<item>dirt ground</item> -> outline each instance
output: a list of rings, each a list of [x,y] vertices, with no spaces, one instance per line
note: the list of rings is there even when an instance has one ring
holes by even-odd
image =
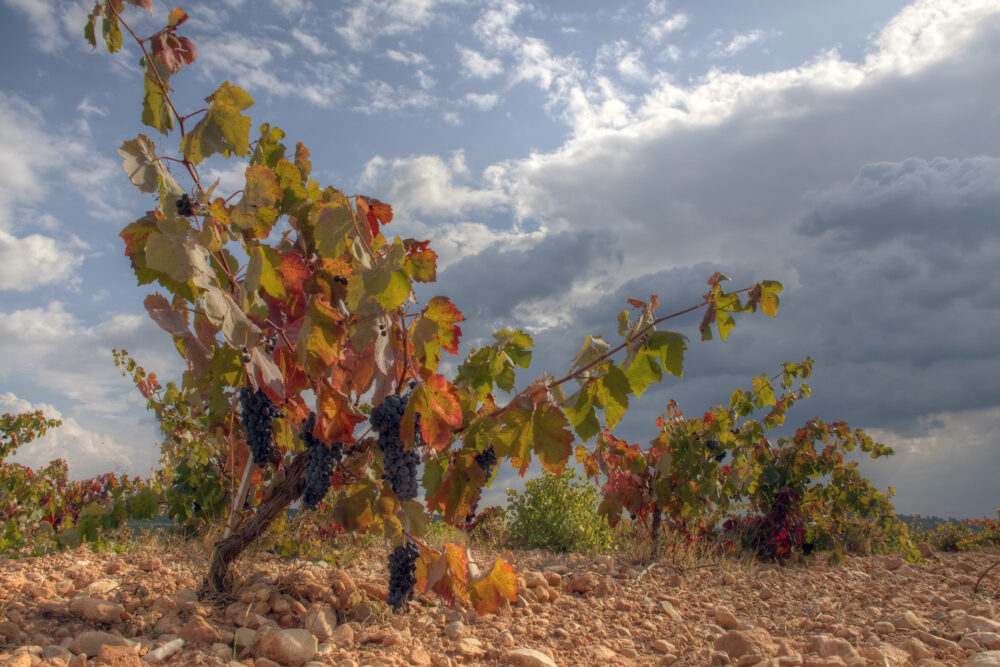
[[[648,567],[626,564],[611,558],[537,552],[508,553],[521,577],[519,600],[484,618],[433,597],[418,596],[405,615],[390,615],[385,604],[386,555],[383,550],[340,567],[245,554],[235,571],[243,580],[234,599],[198,599],[210,553],[196,544],[191,547],[140,547],[128,554],[96,553],[86,547],[62,554],[22,560],[0,560],[0,665],[254,665],[337,666],[388,665],[801,665],[817,667],[848,665],[1000,665],[1000,566],[991,569],[974,592],[980,574],[1000,559],[1000,552],[935,553],[918,565],[887,556],[853,558],[836,566],[821,562],[780,567],[728,560],[678,563],[664,560]],[[473,554],[488,566],[493,556]]]

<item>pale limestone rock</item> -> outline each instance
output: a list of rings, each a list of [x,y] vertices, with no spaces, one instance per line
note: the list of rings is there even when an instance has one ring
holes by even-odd
[[[464,636],[464,624],[460,621],[456,620],[447,624],[444,630],[445,635],[451,640],[456,641]]]
[[[70,612],[90,621],[109,624],[121,621],[125,613],[124,607],[117,603],[101,599],[89,597],[77,597],[70,601],[68,607]]]
[[[315,656],[318,644],[315,637],[309,631],[302,629],[278,629],[271,626],[265,626],[259,630],[255,638],[252,649],[254,656],[270,659],[288,667],[298,667]]]
[[[334,630],[337,626],[337,617],[335,611],[327,606],[315,603],[309,607],[303,621],[303,627],[317,637],[318,641],[324,641],[331,636]]]
[[[545,577],[541,572],[535,571],[528,571],[522,574],[525,585],[529,588],[534,588],[547,585],[547,581]]]
[[[1000,651],[986,651],[971,655],[962,667],[1000,667]]]
[[[69,644],[68,649],[75,654],[84,654],[88,657],[96,657],[102,645],[123,646],[127,646],[128,642],[123,638],[109,633],[98,631],[86,631],[76,636]]]
[[[911,611],[906,611],[901,614],[889,616],[886,620],[893,624],[894,628],[900,630],[916,630],[927,631],[927,627],[925,623]]]
[[[343,624],[335,628],[326,641],[333,646],[344,648],[349,648],[354,645],[355,637],[355,630],[348,624]]]
[[[147,653],[142,659],[151,664],[160,664],[179,652],[183,647],[185,643],[184,639],[178,638],[167,642],[161,646]]]
[[[1000,622],[980,616],[969,614],[956,619],[953,624],[954,629],[960,631],[966,630],[974,632],[987,632],[1000,633]]]
[[[550,657],[539,651],[533,649],[523,648],[519,648],[508,652],[505,656],[505,660],[510,664],[520,667],[556,667],[556,663]]]

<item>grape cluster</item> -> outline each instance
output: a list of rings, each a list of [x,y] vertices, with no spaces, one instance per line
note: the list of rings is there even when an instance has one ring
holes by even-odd
[[[190,216],[194,215],[194,202],[186,192],[176,201],[177,210],[180,216]]]
[[[240,388],[239,399],[241,410],[241,420],[246,436],[246,441],[255,463],[260,467],[265,467],[273,451],[272,442],[271,422],[274,418],[280,415],[279,409],[273,405],[268,397],[261,389],[254,390],[247,386]]]
[[[483,472],[486,480],[488,482],[497,463],[497,457],[491,443],[485,450],[475,455],[474,461]],[[473,525],[480,498],[480,494],[477,493],[476,497],[473,501],[467,514],[465,519],[467,529]]]
[[[406,410],[408,397],[393,396],[386,397],[383,403],[373,409],[370,418],[372,428],[379,433],[378,445],[384,456],[383,478],[391,483],[393,491],[401,501],[411,500],[417,496],[418,486],[416,471],[419,456],[415,447],[405,451],[399,436],[400,422]],[[417,421],[415,432],[415,445],[419,442],[420,434],[419,421]]]
[[[339,275],[332,276],[332,282],[340,284],[344,286],[347,286],[349,282],[347,278]]]
[[[307,448],[306,481],[303,496],[304,506],[308,509],[314,509],[325,496],[330,486],[332,472],[342,456],[342,443],[335,442],[329,447],[321,441],[315,438],[313,434],[316,418],[316,414],[312,411],[308,418],[302,422],[300,436]]]
[[[705,444],[708,450],[714,454],[715,462],[721,462],[726,456],[726,452],[721,443],[714,439],[710,439]]]
[[[401,613],[407,600],[412,599],[414,586],[416,582],[415,573],[415,567],[419,552],[416,544],[410,540],[402,545],[397,546],[388,558],[389,582],[387,602],[393,609],[394,613]]]

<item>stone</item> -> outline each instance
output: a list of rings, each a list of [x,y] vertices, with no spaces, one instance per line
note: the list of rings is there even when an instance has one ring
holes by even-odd
[[[806,643],[803,649],[803,653],[810,653],[817,654],[823,658],[838,657],[844,660],[859,657],[857,650],[846,640],[826,635],[818,635],[810,638]]]
[[[42,654],[42,656],[45,660],[52,661],[61,658],[67,663],[72,657],[72,653],[62,646],[53,644],[44,647]]]
[[[97,658],[97,662],[112,667],[143,667],[143,664],[139,657],[136,649],[129,646],[118,646],[102,645],[99,650]]]
[[[925,623],[911,611],[906,611],[901,614],[889,616],[886,620],[893,624],[894,628],[900,630],[916,630],[927,631],[927,627]]]
[[[83,596],[75,598],[70,601],[68,608],[70,612],[90,621],[101,623],[110,624],[121,621],[126,612],[120,604],[101,599]]]
[[[25,636],[18,625],[12,621],[8,620],[0,621],[0,634],[6,639],[6,643],[11,644],[18,644],[24,641]]]
[[[32,655],[26,652],[20,652],[12,656],[3,663],[3,667],[32,667],[34,663]]]
[[[166,660],[179,652],[183,647],[185,643],[184,639],[178,638],[167,642],[146,654],[143,658],[147,663],[154,664],[160,664],[166,662]]]
[[[326,641],[333,646],[344,648],[349,648],[354,644],[355,638],[355,633],[352,627],[348,623],[335,627]]]
[[[726,630],[732,630],[738,627],[739,623],[732,611],[724,607],[716,607],[714,610],[714,617],[719,626]]]
[[[528,571],[522,574],[526,586],[529,588],[535,588],[539,586],[544,586],[548,584],[546,577],[541,572],[535,571]]]
[[[921,555],[925,559],[931,559],[934,553],[931,545],[926,542],[922,542],[917,545],[917,547]]]
[[[905,559],[899,556],[894,556],[886,560],[885,564],[885,568],[890,571],[894,571],[897,570],[905,564]]]
[[[194,644],[211,644],[221,641],[221,636],[218,630],[213,627],[203,618],[199,616],[192,616],[190,620],[180,628],[177,634],[187,642]]]
[[[310,632],[320,641],[324,641],[330,637],[337,626],[337,619],[336,612],[326,605],[314,604],[309,607],[303,622],[303,627]]]
[[[671,602],[662,599],[659,603],[660,609],[673,621],[679,623],[683,621],[683,617],[674,607]]]
[[[958,618],[954,621],[953,626],[955,630],[962,631],[964,630],[976,632],[985,632],[1000,633],[1000,622],[983,617],[969,614]]]
[[[315,656],[318,644],[316,638],[308,631],[304,629],[279,629],[272,626],[265,626],[260,629],[255,637],[252,649],[255,658],[260,657],[270,659],[288,667],[298,667]]]
[[[553,571],[547,571],[543,573],[547,583],[549,586],[556,587],[560,586],[562,580],[562,576],[559,572]]]
[[[243,627],[245,628],[237,628],[234,633],[234,640],[238,648],[248,648],[252,646],[257,631],[253,629]]]
[[[162,570],[163,568],[162,562],[158,558],[152,557],[141,560],[138,565],[139,569],[145,572],[157,572]]]
[[[462,622],[457,620],[451,622],[446,625],[444,632],[447,637],[453,641],[462,638],[464,634],[464,626]]]
[[[653,650],[661,654],[669,654],[675,652],[675,647],[671,644],[665,640],[660,639],[654,641],[652,645]]]
[[[411,665],[422,666],[427,666],[431,664],[431,656],[426,650],[421,647],[416,647],[409,653],[408,658]]]
[[[746,655],[756,655],[762,658],[768,658],[774,656],[777,652],[777,648],[770,635],[764,628],[754,628],[750,630],[732,630],[716,639],[713,645],[716,650],[726,653],[732,659],[738,659]]]
[[[896,631],[896,626],[892,623],[888,621],[878,621],[873,626],[874,631],[879,634],[882,635],[890,634]]]
[[[918,638],[910,636],[900,644],[900,647],[912,656],[916,660],[933,657],[933,652],[922,642]]]
[[[75,654],[83,654],[89,657],[97,657],[101,646],[105,645],[118,646],[127,646],[128,642],[123,638],[106,632],[96,631],[86,631],[76,636],[69,644],[68,649]]]
[[[571,592],[576,593],[585,594],[595,590],[600,582],[599,578],[594,573],[587,573],[583,574],[577,574],[571,575],[567,578],[565,587]]]
[[[116,581],[111,579],[100,579],[89,584],[86,588],[87,593],[91,596],[98,595],[104,595],[118,588],[120,584]]]
[[[1000,651],[986,651],[971,655],[964,664],[963,667],[1000,667]]]
[[[519,648],[508,652],[504,657],[508,664],[520,667],[556,667],[556,663],[547,655],[535,649]]]

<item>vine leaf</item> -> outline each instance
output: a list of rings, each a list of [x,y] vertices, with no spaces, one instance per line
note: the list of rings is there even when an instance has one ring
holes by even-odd
[[[238,349],[244,346],[250,347],[255,345],[259,342],[261,333],[258,327],[250,321],[231,295],[214,286],[209,286],[204,295],[205,313],[210,322],[220,330],[227,343],[233,348]]]
[[[249,131],[251,124],[251,118],[240,113],[253,104],[253,98],[242,89],[226,81],[210,96],[204,99],[211,105],[208,111],[194,128],[183,139],[181,149],[186,159],[196,165],[213,154],[220,153],[226,157],[233,153],[243,158],[249,154]]]
[[[530,454],[533,449],[538,455],[543,467],[555,474],[560,473],[572,452],[573,434],[568,428],[569,424],[563,411],[546,401],[541,401],[534,405],[520,399],[517,405],[507,410],[503,417],[503,426],[498,434],[499,446],[497,450],[498,456],[508,456],[515,467],[519,468],[519,473],[523,476],[527,470],[530,460]]]
[[[415,281],[428,283],[436,281],[436,272],[437,254],[429,248],[429,241],[418,241],[411,239],[407,239],[403,242],[407,253],[403,268],[406,273]]]
[[[484,578],[469,584],[469,597],[477,613],[483,615],[495,612],[499,609],[504,600],[512,603],[517,600],[517,578],[514,569],[502,558],[497,558],[491,571]]]
[[[447,297],[436,296],[431,299],[420,318],[413,325],[412,341],[423,373],[428,376],[436,370],[440,360],[441,349],[451,354],[457,354],[461,328],[455,324],[465,320],[464,316]]]
[[[414,440],[414,415],[419,414],[423,440],[432,450],[443,451],[450,443],[453,430],[459,428],[463,422],[462,413],[456,388],[443,375],[435,374],[418,384],[410,396],[405,417],[401,425],[401,439],[412,447]]]
[[[354,231],[353,219],[346,199],[342,198],[333,202],[325,202],[313,207],[309,217],[309,222],[312,228],[315,241],[316,251],[323,257],[339,257],[349,250],[352,235]]]
[[[266,238],[278,217],[278,211],[275,205],[283,195],[273,170],[263,165],[252,165],[245,171],[246,181],[241,200],[229,211],[232,223],[241,229],[252,233],[252,237],[260,239]]]
[[[171,73],[176,73],[186,64],[191,64],[196,58],[196,47],[188,38],[175,35],[172,31],[174,26],[170,26],[155,33],[150,39],[153,56],[162,62]]]
[[[135,139],[125,141],[118,150],[119,155],[123,158],[123,168],[128,175],[130,180],[139,192],[148,193],[158,192],[162,178],[164,188],[171,192],[183,192],[180,186],[155,154],[155,145],[146,135],[141,134]]]
[[[466,594],[467,571],[468,563],[465,553],[459,546],[451,543],[445,543],[442,552],[436,557],[430,552],[422,552],[417,564],[416,575],[416,585],[426,593],[433,591],[438,594],[449,604],[454,604],[457,599],[464,598]]]
[[[169,85],[170,71],[162,62],[144,57],[139,61],[144,73],[144,93],[141,120],[144,124],[155,128],[163,134],[167,134],[174,128],[174,116],[166,97],[171,90]],[[158,81],[162,82],[163,89],[158,85]]]
[[[359,214],[363,216],[367,223],[372,239],[379,234],[379,224],[386,225],[393,219],[393,214],[391,206],[378,200],[362,196],[357,197],[357,207]]]
[[[172,308],[166,298],[159,294],[151,294],[145,298],[144,305],[151,318],[163,329],[175,337],[184,339],[184,356],[190,363],[193,371],[199,376],[210,365],[212,358],[210,351],[205,346],[190,330],[183,314]]]

